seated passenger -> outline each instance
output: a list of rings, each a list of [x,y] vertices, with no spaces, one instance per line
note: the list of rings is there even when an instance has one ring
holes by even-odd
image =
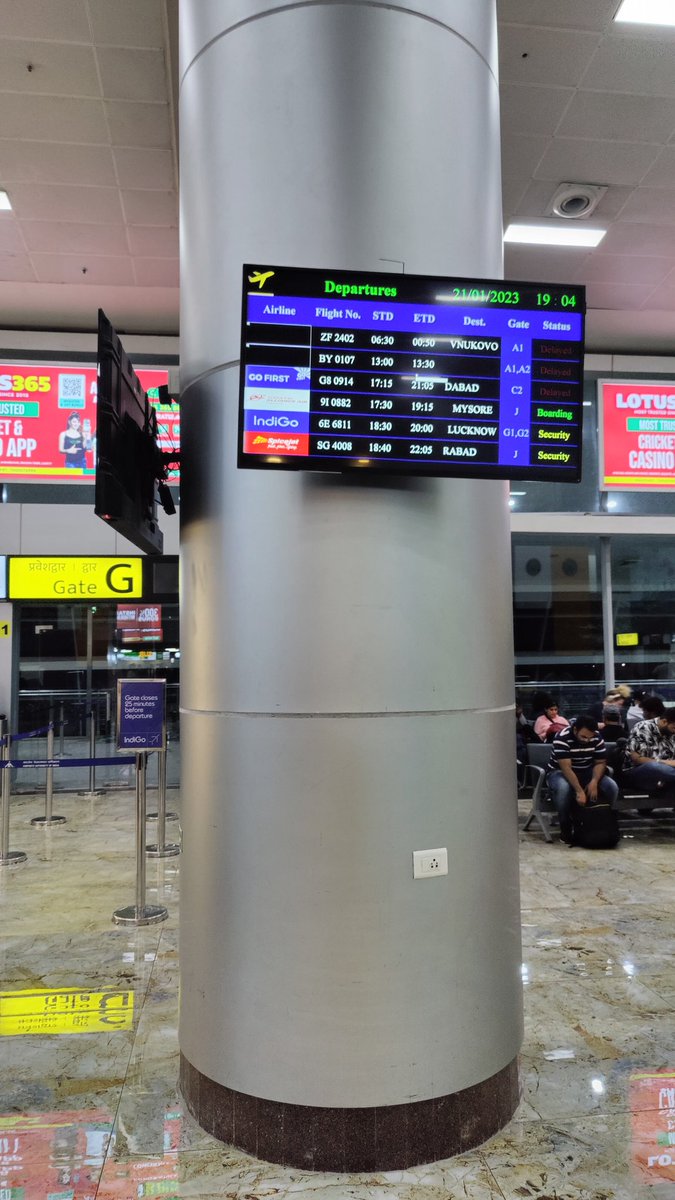
[[[608,707],[617,707],[620,712],[621,722],[625,727],[629,702],[632,690],[628,685],[620,684],[608,691],[602,701],[596,703],[589,708],[589,714],[595,718],[599,724],[603,719],[602,714],[604,709]]]
[[[665,791],[675,793],[675,708],[665,708],[662,714],[654,719],[642,721],[633,728],[628,741],[624,771],[624,783],[632,789],[642,790],[656,796]]]
[[[603,708],[602,721],[600,729],[603,739],[606,743],[613,742],[626,737],[626,731],[622,721],[621,709],[617,706],[608,706]]]
[[[556,734],[569,728],[569,721],[559,713],[558,704],[548,697],[548,702],[544,702],[544,711],[537,718],[534,725],[534,731],[542,742],[552,741]]]
[[[583,714],[575,719],[570,728],[558,734],[552,745],[551,756],[547,768],[547,780],[551,799],[558,813],[560,824],[561,840],[571,845],[574,838],[574,819],[577,806],[596,803],[601,800],[613,806],[618,795],[618,787],[614,780],[606,774],[606,750],[604,741],[598,731],[597,723],[591,714]]]
[[[660,696],[647,693],[643,693],[637,705],[633,706],[628,713],[628,727],[630,732],[640,722],[644,720],[652,720],[662,715],[665,709],[665,704],[663,700]],[[635,719],[630,715],[636,713],[640,714]]]

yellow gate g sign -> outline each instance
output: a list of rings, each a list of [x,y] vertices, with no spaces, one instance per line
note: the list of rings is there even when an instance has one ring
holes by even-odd
[[[46,557],[10,556],[8,598],[15,600],[92,600],[110,598],[142,598],[142,559],[138,557],[116,558],[94,556],[90,557],[65,556],[59,557]]]

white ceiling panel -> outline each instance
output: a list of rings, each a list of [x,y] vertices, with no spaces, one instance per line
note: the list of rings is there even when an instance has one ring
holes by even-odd
[[[640,309],[654,290],[651,285],[640,285],[636,286],[623,284],[619,285],[597,283],[590,281],[587,285],[587,305],[592,308],[605,309],[627,310]]]
[[[84,255],[92,253],[102,255],[126,255],[129,251],[126,229],[120,224],[110,224],[104,225],[91,223],[79,224],[75,222],[61,223],[54,221],[22,221],[21,230],[27,248],[32,252],[53,252],[56,246],[61,253]]]
[[[514,22],[559,28],[572,28],[580,30],[602,31],[617,9],[618,0],[497,0],[498,17],[501,22]]]
[[[172,144],[170,124],[170,112],[168,104],[135,103],[123,101],[105,101],[104,107],[110,131],[110,140],[114,146],[170,148]]]
[[[643,308],[671,312],[675,311],[675,284],[669,285],[665,283],[653,291],[644,303]],[[674,337],[673,339],[675,344],[675,323],[673,326]]]
[[[142,257],[153,258],[160,257],[175,258],[178,253],[178,229],[167,227],[142,227],[138,226],[128,228],[128,239],[131,252],[134,257]]]
[[[599,35],[592,33],[542,28],[534,26],[507,25],[500,28],[499,45],[500,79],[502,83],[557,85],[564,86],[578,86],[599,44]]]
[[[661,151],[654,163],[641,182],[642,187],[675,187],[675,147],[671,148],[667,147]]]
[[[135,258],[134,265],[136,282],[140,285],[154,287],[173,287],[178,288],[179,282],[179,264],[178,259],[151,259]]]
[[[517,179],[526,188],[549,144],[549,139],[544,136],[523,135],[513,134],[508,129],[503,129],[501,143],[501,158],[502,178]]]
[[[24,92],[68,96],[100,96],[100,91],[94,50],[92,46],[31,40],[0,39],[0,92]]]
[[[47,39],[62,42],[88,42],[90,38],[89,19],[86,0],[0,0],[0,29],[2,37]]]
[[[545,134],[549,135],[554,133],[575,94],[574,89],[503,84],[500,92],[502,121],[514,132],[529,134]]]
[[[162,47],[164,43],[163,7],[162,0],[89,0],[89,7],[94,40],[101,45],[111,45],[131,47]]]
[[[556,137],[551,140],[534,173],[536,178],[562,182],[566,181],[624,185],[638,184],[653,164],[661,148],[651,144]]]
[[[664,96],[675,97],[675,72],[673,68],[675,48],[675,40],[659,29],[659,37],[639,38],[628,36],[611,36],[604,39],[583,78],[583,87],[588,89],[627,92],[639,95]]]
[[[576,94],[563,117],[557,131],[560,136],[613,139],[628,141],[660,142],[665,145],[675,131],[675,98],[629,95],[616,92],[595,92],[581,89]]]
[[[8,139],[0,139],[0,180],[3,186],[20,183],[69,184],[74,186],[99,185],[103,186],[116,184],[117,179],[112,151],[108,147],[91,145],[84,149],[77,145],[36,142],[27,143]]]
[[[675,224],[675,189],[638,188],[632,194],[626,203],[621,213],[621,221],[631,221],[651,225],[655,224],[666,225]]]
[[[76,143],[107,143],[109,139],[103,106],[100,100],[6,93],[0,96],[0,138],[12,138],[22,141],[45,141]]]
[[[164,57],[161,50],[103,48],[98,50],[98,59],[104,96],[108,99],[122,99],[126,101],[155,102],[165,103],[167,94],[167,86]]]
[[[579,270],[588,257],[588,249],[561,250],[556,248],[521,246],[508,243],[505,247],[505,277],[520,280],[541,280],[547,282],[565,282],[571,279],[571,271]]]
[[[160,150],[116,147],[113,152],[119,186],[124,189],[137,189],[175,190],[176,184],[175,166],[173,156],[169,150]],[[2,152],[0,146],[0,165],[2,161]]]
[[[611,225],[605,237],[593,254],[600,256],[606,254],[675,257],[675,228],[661,225],[650,225],[618,221]]]
[[[131,258],[87,256],[83,263],[83,256],[72,256],[57,254],[33,253],[30,258],[40,282],[46,283],[75,284],[92,287],[100,285],[131,285],[134,281]]]
[[[584,279],[588,282],[608,284],[647,285],[654,287],[664,282],[675,266],[675,258],[647,257],[604,254],[606,255],[594,255],[584,264],[583,271]]]
[[[8,252],[12,253],[25,250],[26,246],[18,223],[13,215],[3,211],[0,215],[0,252]]]
[[[157,225],[173,227],[177,233],[178,219],[176,193],[146,190],[135,190],[122,192],[122,200],[127,221],[130,226],[138,225],[145,226]]]
[[[119,190],[115,188],[91,187],[84,188],[65,185],[43,185],[15,184],[12,189],[12,200],[19,219],[84,222],[100,224],[121,224],[123,219]]]
[[[36,277],[29,255],[22,253],[11,254],[0,251],[0,278],[6,281],[29,282],[35,281]]]

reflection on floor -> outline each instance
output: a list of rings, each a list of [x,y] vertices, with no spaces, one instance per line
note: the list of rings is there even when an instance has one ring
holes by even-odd
[[[164,924],[133,931],[112,925],[112,910],[134,902],[133,796],[117,792],[94,799],[60,795],[58,808],[68,819],[65,825],[41,830],[28,824],[43,802],[21,796],[13,805],[11,846],[28,852],[28,863],[16,869],[0,868],[2,1005],[0,1020],[0,1200],[130,1200],[146,1196],[209,1197],[329,1196],[337,1200],[440,1200],[459,1196],[471,1200],[609,1200],[640,1197],[675,1197],[675,948],[673,875],[675,822],[657,816],[630,828],[617,851],[592,853],[545,842],[538,834],[521,834],[526,1014],[521,1106],[507,1130],[469,1155],[408,1171],[359,1176],[310,1174],[264,1164],[216,1142],[185,1114],[177,1089],[177,921],[179,858],[147,861],[148,903],[167,905],[170,915]],[[169,808],[177,808],[176,792],[169,792]]]

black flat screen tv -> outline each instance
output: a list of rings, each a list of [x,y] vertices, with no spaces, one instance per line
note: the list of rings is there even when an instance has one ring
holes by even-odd
[[[401,474],[477,478],[579,482],[581,472],[581,451],[585,292],[582,287],[543,283],[306,269],[248,264],[243,267],[243,287],[238,466],[249,468]]]
[[[98,374],[97,395],[95,513],[140,549],[149,554],[162,554],[163,536],[157,522],[157,478],[161,472],[156,413],[143,388],[115,330],[103,312],[98,310]]]

